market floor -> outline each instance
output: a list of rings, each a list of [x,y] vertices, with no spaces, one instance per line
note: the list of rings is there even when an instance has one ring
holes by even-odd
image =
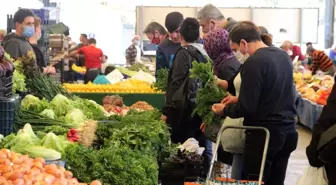
[[[308,162],[305,151],[306,148],[310,142],[311,138],[311,133],[312,132],[307,129],[300,126],[298,126],[299,139],[298,144],[296,151],[293,152],[290,158],[287,170],[287,174],[286,178],[285,185],[296,185],[296,182],[298,178],[302,175],[304,171],[307,167],[309,163]]]

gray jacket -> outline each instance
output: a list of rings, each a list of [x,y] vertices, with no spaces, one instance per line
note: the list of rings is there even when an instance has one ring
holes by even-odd
[[[10,33],[4,38],[3,43],[2,42],[5,52],[6,52],[13,58],[19,58],[25,55],[28,51],[32,51],[34,53],[33,49],[28,41],[24,38],[15,34],[16,33]]]
[[[234,20],[233,18],[229,17],[227,20],[228,22],[224,28],[229,32],[231,32],[234,27],[238,24],[238,21]]]

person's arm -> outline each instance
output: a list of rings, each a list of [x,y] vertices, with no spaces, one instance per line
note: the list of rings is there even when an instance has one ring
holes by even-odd
[[[166,58],[164,52],[159,48],[161,47],[158,47],[156,53],[156,69],[155,76],[157,76],[158,69],[159,70],[163,68],[167,68],[166,64],[169,63],[166,60]]]
[[[239,118],[247,116],[254,116],[256,112],[260,96],[263,80],[263,74],[265,63],[260,62],[258,58],[254,58],[250,57],[246,62],[243,67],[241,75],[242,79],[241,85],[240,94],[238,98],[238,103],[230,105],[224,108],[224,115],[233,118]]]
[[[105,55],[103,53],[101,49],[100,53],[101,52],[100,56],[101,60],[101,63],[106,63],[107,62],[106,59]]]
[[[311,67],[310,65],[310,70],[311,70],[313,75],[316,74],[316,73],[319,68],[321,60],[321,53],[315,53],[314,51],[313,57],[313,61]]]
[[[80,48],[78,49],[73,51],[69,53],[70,58],[72,56],[76,56],[78,54],[82,53],[82,48]]]

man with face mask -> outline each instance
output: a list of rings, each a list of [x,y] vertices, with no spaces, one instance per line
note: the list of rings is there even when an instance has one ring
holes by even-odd
[[[247,53],[251,56],[245,62],[241,71],[241,80],[240,93],[238,98],[231,97],[233,100],[229,105],[225,99],[221,103],[213,105],[212,110],[218,115],[233,118],[244,118],[244,126],[258,126],[267,128],[270,132],[270,139],[263,179],[266,185],[284,185],[288,160],[292,152],[296,149],[298,138],[298,133],[296,132],[295,121],[296,112],[295,105],[295,96],[293,82],[293,69],[292,62],[288,54],[284,51],[275,47],[269,47],[261,41],[259,28],[251,22],[245,21],[239,23],[231,32],[229,37],[230,39],[231,48],[238,50],[243,54]],[[255,131],[247,130],[244,153],[243,179],[258,180],[265,141],[265,133],[261,131]]]
[[[197,18],[199,21],[202,28],[203,33],[207,33],[216,28],[223,28],[230,32],[238,23],[237,21],[230,17],[226,19],[222,13],[218,8],[211,4],[208,4],[203,7],[197,14]],[[243,63],[248,57],[248,55],[249,54],[243,55],[238,51],[233,50],[238,60]]]
[[[14,15],[15,33],[8,34],[4,39],[3,41],[3,45],[5,50],[11,57],[16,59],[21,57],[26,54],[27,54],[28,51],[33,51],[33,49],[27,39],[31,37],[35,34],[34,23],[34,15],[32,11],[28,9],[19,9]]]
[[[55,74],[56,72],[55,68],[51,66],[47,66],[46,62],[45,61],[43,52],[40,49],[37,44],[38,40],[40,40],[41,36],[41,20],[39,17],[35,16],[34,18],[34,22],[35,34],[31,37],[28,39],[34,51],[36,58],[37,66],[39,67],[42,72],[49,74]]]
[[[136,35],[132,40],[132,45],[127,48],[126,51],[126,65],[130,66],[136,63],[142,63],[141,60],[141,50],[139,46],[140,46],[140,36]]]
[[[156,73],[157,75],[157,71],[163,68],[167,68],[169,69],[171,68],[174,57],[174,56],[177,51],[181,46],[181,36],[179,30],[180,30],[180,26],[182,23],[184,19],[182,14],[178,12],[172,12],[167,15],[165,21],[165,25],[168,31],[169,38],[167,39],[159,45],[156,54]]]

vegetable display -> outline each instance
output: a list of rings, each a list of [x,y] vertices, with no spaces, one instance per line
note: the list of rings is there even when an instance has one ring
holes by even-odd
[[[140,184],[151,185],[158,184],[158,164],[157,160],[161,152],[165,150],[169,145],[169,133],[168,128],[160,119],[160,112],[156,110],[140,112],[136,111],[130,111],[126,116],[112,116],[110,121],[99,123],[96,132],[96,138],[92,146],[86,147],[83,145],[70,145],[66,150],[66,154],[67,168],[73,172],[75,177],[84,182],[89,182],[95,179],[100,179],[105,184],[121,184],[136,185]]]
[[[58,167],[54,164],[46,165],[46,161],[41,158],[29,158],[28,155],[22,155],[6,149],[2,149],[0,152],[0,184],[26,185],[35,185],[40,184],[49,185],[53,184],[54,185],[85,185],[85,183],[79,183],[77,179],[73,177],[72,172],[66,170],[62,167]],[[89,185],[101,185],[100,181],[94,181]]]
[[[169,72],[167,68],[164,68],[157,71],[157,73],[156,82],[153,83],[153,87],[158,90],[165,92],[167,89],[168,78]]]
[[[196,107],[194,110],[193,114],[198,114],[202,119],[204,123],[209,125],[220,120],[221,118],[216,115],[212,112],[211,107],[214,103],[218,103],[227,95],[225,91],[221,88],[216,85],[214,75],[210,61],[206,62],[208,63],[203,63],[195,62],[195,60],[192,64],[192,68],[190,70],[190,78],[196,79],[200,79],[202,84],[202,86],[198,89],[196,97]]]
[[[136,63],[127,68],[129,69],[129,70],[138,72],[138,71],[142,70],[144,72],[150,72],[148,68],[148,66],[147,68],[144,64],[138,63]]]
[[[113,84],[107,84],[101,85],[103,84],[94,84],[90,83],[86,84],[63,84],[64,88],[68,90],[70,92],[79,93],[86,92],[107,93],[159,93],[159,91],[157,91],[153,88],[152,88],[150,84],[139,80],[129,79],[127,79],[127,80]]]

